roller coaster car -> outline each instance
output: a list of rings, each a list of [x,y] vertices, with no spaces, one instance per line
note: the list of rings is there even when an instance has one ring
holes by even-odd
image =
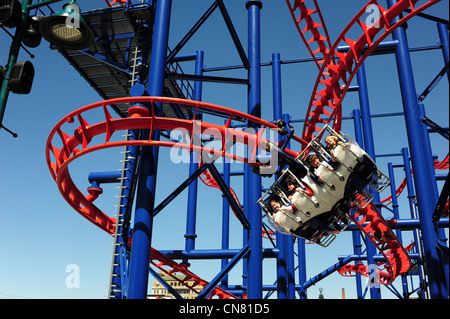
[[[352,205],[362,208],[366,207],[372,200],[373,196],[365,190],[366,185],[379,192],[385,189],[390,183],[389,179],[379,171],[373,160],[349,136],[339,135],[327,125],[295,159],[295,165],[285,169],[277,180],[258,201],[265,212],[271,225],[278,231],[282,233],[304,238],[325,247],[329,245],[335,238],[335,234],[343,230],[349,223],[348,213]],[[318,137],[323,135],[326,130],[334,137],[336,144],[332,149],[328,149],[318,142]],[[309,162],[313,152],[318,159],[314,168]],[[272,207],[275,200],[279,202],[280,209]],[[288,184],[295,184],[295,190],[292,185],[289,190]]]

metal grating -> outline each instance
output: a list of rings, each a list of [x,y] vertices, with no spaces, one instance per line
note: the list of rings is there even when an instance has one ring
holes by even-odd
[[[82,16],[95,33],[96,41],[89,48],[82,50],[68,50],[55,47],[103,99],[109,99],[129,96],[134,67],[138,73],[142,71],[146,77],[145,71],[149,63],[138,53],[139,62],[135,60],[135,50],[145,43],[146,38],[150,37],[153,23],[153,8],[146,3],[128,10],[123,6],[94,10],[82,13]],[[176,80],[165,80],[165,91],[167,96],[182,98],[191,98],[189,91],[190,85],[178,85]],[[169,117],[190,117],[190,109],[185,106],[181,106],[175,110],[173,106],[163,105],[163,115]],[[121,117],[128,117],[128,105],[122,104],[112,106]],[[179,66],[175,67],[169,66],[170,69],[176,69],[180,71]],[[187,87],[186,93],[179,87]]]

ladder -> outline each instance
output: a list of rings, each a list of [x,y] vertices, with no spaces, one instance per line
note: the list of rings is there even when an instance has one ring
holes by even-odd
[[[108,297],[110,299],[122,299],[126,297],[127,287],[127,263],[129,251],[128,252],[129,227],[131,218],[132,206],[136,182],[136,168],[138,164],[138,154],[139,148],[135,146],[126,146],[123,151],[122,170],[121,178],[119,187],[120,191],[116,220],[110,278]],[[136,139],[136,132],[128,131],[126,138],[130,140]]]

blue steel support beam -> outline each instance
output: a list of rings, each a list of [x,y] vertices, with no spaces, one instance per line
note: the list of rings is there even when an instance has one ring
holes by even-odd
[[[420,227],[420,219],[416,219],[410,218],[412,219],[404,219],[392,220],[390,224],[389,225],[391,229],[398,230],[396,229],[405,230],[410,230],[419,229]],[[440,228],[448,228],[449,226],[449,218],[442,218],[437,222],[436,226]],[[348,227],[343,231],[350,231],[359,230],[358,226],[353,223],[352,223],[348,225]],[[363,226],[368,225],[365,223],[361,225]]]
[[[399,208],[396,191],[395,175],[394,174],[393,164],[390,161],[388,164],[388,172],[391,183],[390,186],[392,202],[392,207],[393,211],[394,219],[399,220],[400,217],[399,212]],[[405,275],[402,275],[402,279],[401,277],[402,282],[403,296],[404,298],[408,298],[408,289],[406,277]],[[396,229],[396,235],[400,242],[402,243],[403,241],[402,237],[402,233],[400,229]]]
[[[355,254],[360,255],[362,251],[362,246],[360,232],[359,228],[356,228],[352,233],[353,245],[353,249]],[[360,124],[355,124],[360,122],[360,120],[361,114],[359,109],[354,109],[353,112],[353,118],[355,122],[354,129],[355,127],[355,136],[362,136],[362,129]],[[357,298],[359,299],[363,299],[361,276],[360,274],[356,274],[355,277],[355,281],[357,293]],[[359,260],[355,260],[355,264],[362,261]]]
[[[429,133],[427,124],[426,124],[421,121],[421,127],[423,135],[423,143],[424,155],[426,156],[427,166],[428,171],[430,176],[434,176],[435,174],[434,161],[432,151],[432,147]],[[432,198],[432,202],[436,205],[439,195],[436,179],[430,179],[431,188],[429,190],[430,198]],[[424,104],[420,103],[418,104],[419,110],[420,118],[426,118],[426,114]]]
[[[444,63],[446,64],[448,63],[450,59],[449,48],[449,33],[448,26],[444,24],[438,22],[437,26],[440,40],[442,46],[442,50],[444,59]],[[448,79],[450,79],[450,71],[446,71]]]
[[[219,187],[235,213],[237,218],[241,223],[243,227],[247,230],[251,228],[251,224],[244,214],[240,206],[233,196],[229,188],[224,181],[222,177],[213,163],[204,164],[208,167],[209,171],[217,183]]]
[[[195,81],[212,82],[220,83],[239,84],[243,84],[248,85],[249,83],[247,79],[233,78],[226,77],[208,76],[203,76],[205,75],[200,76],[187,74],[175,73],[171,73],[167,75],[168,80],[169,79],[176,80]]]
[[[287,236],[279,232],[276,232],[276,241],[277,247],[280,251],[277,260],[277,299],[287,299],[288,294],[287,285],[287,271],[286,267],[287,261],[287,248],[286,244]],[[282,118],[282,105],[281,82],[281,58],[279,53],[272,53],[272,62],[273,96],[273,116],[274,122]]]
[[[321,280],[325,278],[333,273],[345,265],[354,260],[356,259],[351,255],[341,259],[335,264],[328,268],[323,271],[315,276],[311,278],[302,285],[302,289],[306,290],[307,289]]]
[[[195,171],[169,195],[153,210],[153,217],[160,213],[166,206],[182,192],[185,188],[189,186],[196,181],[199,176],[207,169],[207,165],[200,165],[196,171]]]
[[[108,172],[94,172],[89,174],[88,177],[88,181],[91,183],[96,182],[100,184],[101,183],[116,183],[120,182],[120,178],[122,177],[122,172],[120,171],[110,171]]]
[[[172,259],[186,259],[184,258],[193,259],[206,259],[210,260],[225,259],[231,259],[242,250],[240,249],[201,249],[203,250],[198,249],[188,252],[184,250],[160,250],[159,252],[164,255]],[[262,250],[262,258],[276,258],[280,251],[276,248],[266,248]],[[247,244],[243,246],[247,246]],[[246,257],[244,260],[248,258]]]
[[[225,250],[229,249],[230,227],[230,206],[227,199],[223,194],[222,207],[222,238],[221,249]],[[224,158],[223,171],[223,179],[226,186],[228,189],[230,186],[230,161],[228,158]],[[221,288],[226,289],[228,288],[228,275],[225,275],[222,279],[221,284]],[[229,261],[226,258],[221,261],[221,268],[224,269]]]
[[[429,171],[429,176],[431,176],[431,187],[429,190],[429,195],[432,200],[433,205],[432,220],[434,223],[434,213],[438,204],[439,200],[439,192],[436,178],[434,178],[435,174],[434,161],[432,153],[432,149],[428,126],[422,121],[421,127],[423,134],[423,140],[424,142],[423,146],[427,161],[427,167]],[[442,264],[445,276],[445,282],[448,283],[449,281],[449,269],[448,258],[441,258],[440,260]],[[437,228],[438,240],[444,243],[447,242],[446,234],[444,230],[445,229],[434,227]],[[419,104],[420,116],[422,118],[426,118],[425,106],[421,103]],[[447,289],[449,288],[447,283]]]
[[[414,188],[414,184],[412,178],[410,162],[408,149],[405,147],[406,148],[402,148],[401,152],[403,157],[403,164],[405,172],[405,177],[407,185],[407,195],[409,202],[410,206],[411,218],[417,218],[414,215],[413,201],[414,201],[416,197]]]
[[[306,266],[306,244],[305,239],[301,238],[298,238],[298,264],[299,284],[302,288],[299,291],[299,295],[300,299],[307,299],[307,291],[303,287],[307,279]]]
[[[233,41],[240,57],[243,64],[244,68],[248,70],[250,67],[250,65],[244,50],[238,36],[236,31],[233,25],[230,17],[222,0],[217,0],[216,2],[218,5],[225,22]]]
[[[362,251],[362,246],[360,233],[359,228],[356,227],[352,233],[353,245],[353,249],[355,254],[360,255]],[[359,109],[354,109],[352,113],[355,122],[354,126],[355,132],[355,136],[362,136],[362,129],[360,124],[360,120],[361,114]],[[363,299],[361,276],[360,274],[355,274],[355,281],[357,293],[357,299]],[[355,264],[362,261],[356,260]]]
[[[412,219],[417,219],[416,208],[415,199],[416,199],[413,180],[412,180],[409,151],[405,146],[401,151],[403,158],[403,163],[405,174],[407,194],[409,205],[410,211],[410,215]],[[421,253],[423,252],[423,243],[420,237],[419,231],[417,230],[413,232],[414,240],[416,246],[415,250]],[[418,265],[419,271],[419,279],[420,287],[424,287],[425,275],[423,256],[421,256],[421,261]],[[426,288],[425,289],[424,295],[427,295]],[[420,229],[420,224],[419,226],[415,229]]]
[[[355,135],[355,139],[359,145],[365,145],[363,147],[366,151],[374,160],[375,157],[373,153],[372,157],[369,152],[375,153],[374,152],[372,132],[370,118],[370,112],[368,108],[368,101],[366,101],[367,95],[367,89],[365,81],[365,76],[364,72],[362,77],[360,73],[359,73],[361,69],[364,70],[362,66],[358,71],[358,81],[361,82],[360,87],[360,103],[361,113],[366,113],[362,117],[363,121],[358,117],[354,117]],[[376,253],[376,249],[372,242],[366,239],[366,245],[367,253],[369,257],[368,264],[376,264],[372,258],[372,256]],[[380,299],[381,297],[380,289],[376,287],[370,287],[370,291],[371,299]],[[374,193],[374,201],[379,203],[379,195],[377,199]],[[363,122],[364,127],[364,131],[361,127],[361,122]],[[361,90],[361,84],[365,88]],[[368,116],[369,122],[367,119]],[[363,136],[360,134],[363,133]]]
[[[218,5],[217,1],[216,0],[203,15],[194,25],[183,38],[175,47],[169,55],[167,60],[170,64],[174,61],[175,57],[189,40],[195,33],[203,24],[215,10],[216,9]]]
[[[142,147],[136,203],[133,242],[131,250],[130,265],[129,290],[128,295],[130,299],[145,299],[147,295],[147,291],[149,274],[149,265],[153,219],[153,214],[156,185],[158,151],[158,147]],[[149,76],[148,84],[149,82],[148,93],[152,96],[163,96],[164,84],[170,20],[170,16],[172,0],[158,0],[156,6],[155,18]],[[154,140],[159,140],[160,133],[156,130],[153,137]],[[157,113],[161,108],[159,105],[155,105]]]
[[[393,33],[394,39],[399,41],[395,54],[399,76],[408,140],[411,153],[412,165],[419,210],[419,215],[421,222],[422,237],[425,254],[425,264],[428,276],[430,295],[432,299],[437,299],[448,298],[448,289],[445,282],[445,274],[442,268],[436,248],[438,237],[431,218],[434,209],[434,205],[429,195],[429,190],[431,187],[431,177],[427,168],[427,163],[426,156],[423,149],[423,140],[420,115],[417,100],[417,95],[413,75],[411,59],[409,53],[408,45],[404,28],[397,28]],[[388,6],[391,7],[396,4],[397,0],[388,0]],[[398,22],[398,17],[391,22],[393,23]]]
[[[295,299],[295,276],[294,245],[295,239],[291,236],[287,236],[286,241],[286,250],[287,248],[286,257],[287,278],[288,290],[288,299]],[[282,120],[288,125],[290,121],[290,116],[287,114],[283,114]],[[290,140],[288,140],[286,146],[288,148],[290,148]]]
[[[242,248],[232,259],[226,266],[222,268],[221,272],[199,293],[196,299],[203,299],[207,297],[218,283],[231,271],[236,264],[248,253],[249,249],[249,244],[248,244]]]
[[[185,247],[186,251],[190,251],[195,249],[196,229],[197,203],[198,180],[197,178],[189,185],[188,192],[187,213],[186,228],[186,232],[185,236],[186,240]],[[195,70],[195,75],[202,75],[202,71],[204,60],[204,51],[196,51]],[[199,162],[198,159],[199,153],[195,152],[191,152],[190,156],[189,173],[190,176],[194,174],[198,169]],[[202,101],[202,89],[203,85],[202,82],[196,81],[194,84],[194,93],[193,99],[197,101]],[[201,120],[201,115],[198,115],[198,119]],[[183,262],[187,263],[189,261],[185,260]],[[190,138],[196,138],[195,136]]]
[[[249,234],[250,254],[248,260],[248,299],[262,299],[262,213],[260,205],[257,202],[261,195],[261,176],[253,172],[250,166],[246,164],[245,169],[246,176],[245,183],[246,195],[245,202],[251,227]],[[262,2],[258,0],[250,0],[245,4],[248,11],[248,57],[250,65],[249,76],[250,85],[248,95],[248,113],[261,119],[261,94],[260,39],[260,11],[262,7]],[[252,127],[257,130],[254,123],[249,123],[249,127]]]

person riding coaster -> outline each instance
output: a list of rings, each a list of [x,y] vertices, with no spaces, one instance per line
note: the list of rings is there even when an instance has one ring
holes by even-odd
[[[349,222],[345,214],[342,210],[342,207],[348,207],[340,203],[336,203],[333,207],[319,197],[313,194],[314,188],[310,187],[300,180],[287,168],[276,182],[269,189],[258,202],[262,207],[265,212],[270,224],[280,233],[291,235],[304,238],[325,247],[329,245],[335,238],[335,234],[341,231],[347,226]],[[289,179],[294,180],[298,187],[292,193],[289,197],[286,182]]]
[[[356,141],[346,134],[339,135],[327,124],[316,137],[314,137],[304,150],[297,156],[296,161],[301,161],[305,162],[310,154],[313,152],[321,159],[322,166],[315,169],[315,174],[335,186],[336,190],[333,194],[338,200],[343,197],[351,199],[355,205],[361,208],[365,207],[372,201],[373,195],[363,189],[367,186],[380,193],[390,185],[390,180],[386,175],[379,171],[376,164],[364,150],[360,147]],[[325,138],[327,146],[325,148],[318,140],[325,132],[329,132],[329,137]],[[323,163],[326,163],[332,167],[334,171],[327,170]],[[334,145],[331,145],[326,141],[332,138],[336,141]],[[336,186],[340,182],[344,182],[345,187],[337,188]]]
[[[278,179],[258,201],[267,215],[269,221],[276,229],[282,233],[304,238],[325,247],[329,245],[334,239],[336,234],[343,230],[350,222],[347,215],[353,204],[363,209],[371,202],[373,195],[365,191],[364,187],[369,186],[380,192],[389,185],[390,181],[385,175],[378,170],[376,165],[370,157],[349,137],[345,135],[339,135],[327,125],[321,131],[294,160],[283,153],[280,157],[289,168],[285,169]],[[326,130],[337,139],[337,144],[325,149],[317,140]],[[285,183],[289,180],[296,182],[296,190],[289,195]],[[276,146],[270,145],[272,151],[276,150]]]

